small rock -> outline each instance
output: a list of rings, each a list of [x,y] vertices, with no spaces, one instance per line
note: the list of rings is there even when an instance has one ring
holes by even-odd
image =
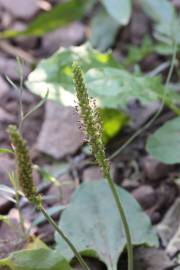
[[[158,161],[154,159],[150,156],[145,156],[147,157],[143,158],[142,164],[142,168],[144,172],[145,176],[148,180],[152,181],[156,181],[161,179],[165,177],[168,173],[170,168],[171,167]]]
[[[27,21],[31,19],[36,15],[39,10],[38,1],[34,0],[28,0],[24,1],[20,0],[0,0],[0,6],[7,10],[9,12],[13,15],[13,17],[21,19]]]
[[[179,11],[180,7],[180,0],[172,0],[172,3]]]
[[[135,261],[134,265],[134,269],[143,270],[162,270],[173,269],[171,268],[175,265],[174,264],[169,258],[165,252],[165,251],[155,248],[137,248],[134,253]]]
[[[76,185],[75,186],[75,181],[72,180],[72,178],[69,173],[60,176],[56,176],[52,175],[53,176],[56,178],[59,184],[59,186],[53,185],[50,188],[47,194],[48,196],[51,195],[56,197],[48,201],[46,199],[46,203],[48,203],[48,206],[52,206],[56,203],[59,202],[62,204],[68,204],[70,200],[70,198],[75,189]]]
[[[180,198],[177,198],[175,202],[170,208],[166,214],[162,221],[156,228],[159,235],[161,239],[161,241],[164,247],[166,247],[178,230],[178,229],[180,222]]]
[[[16,119],[17,118],[13,115],[7,112],[2,108],[0,106],[0,122],[7,123],[15,123]]]
[[[4,29],[2,30],[9,28],[12,22],[12,16],[7,12],[1,11],[0,9],[0,29]]]
[[[65,205],[69,203],[71,196],[75,189],[75,185],[73,181],[68,181],[68,184],[66,185],[65,181],[60,188],[54,185],[50,187],[48,194],[48,195],[52,196],[51,195],[57,197],[52,200],[49,200],[48,206],[53,206],[55,202],[60,201],[60,203]],[[59,197],[59,201],[58,199]]]
[[[100,168],[98,167],[90,167],[86,169],[83,172],[83,181],[86,182],[87,182],[100,179],[102,178],[102,174]]]
[[[16,221],[15,224],[12,220],[13,223],[12,226],[10,226],[4,223],[1,224],[0,229],[0,240],[1,238],[0,245],[0,258],[4,258],[10,255],[10,253],[18,250],[22,249],[25,244],[25,243],[22,237],[22,231],[19,225],[18,225]]]
[[[131,41],[135,44],[140,44],[145,35],[147,35],[150,29],[149,28],[149,20],[148,18],[142,11],[138,6],[136,6],[132,15],[131,22],[129,26],[129,36],[131,37]]]
[[[106,268],[103,262],[100,261],[95,258],[91,257],[84,257],[85,261],[89,267],[89,269],[94,270],[105,270]],[[73,264],[72,266],[74,266],[72,267],[78,270],[84,270],[84,268],[79,263],[76,259],[76,262],[74,259]]]
[[[143,208],[145,210],[150,208],[154,206],[157,200],[157,194],[156,194],[154,189],[150,186],[146,185],[142,185],[136,189],[132,192],[132,194],[135,198],[140,204]]]
[[[5,80],[0,76],[0,99],[1,99],[6,95],[9,90],[9,87]]]
[[[49,33],[43,38],[42,43],[42,48],[47,52],[50,54],[51,54],[57,50],[60,48],[58,47],[68,47],[70,46],[79,44],[84,38],[85,34],[85,29],[84,25],[79,22],[75,22],[66,27],[61,28],[53,32]]]
[[[34,49],[36,47],[38,39],[36,38],[38,37],[34,37],[22,36],[23,37],[18,37],[14,38],[14,40],[15,44],[20,46],[24,49]],[[24,23],[17,21],[12,25],[11,29],[15,30],[16,31],[22,31],[26,29],[28,25]]]
[[[123,179],[123,181],[121,185],[121,186],[130,192],[131,192],[139,187],[139,183],[137,181],[133,181],[128,179]]]
[[[13,203],[7,199],[3,197],[0,197],[0,215],[6,214],[11,207],[12,207]]]
[[[63,107],[49,100],[46,104],[46,109],[45,120],[42,127],[37,143],[36,148],[40,151],[52,156],[57,159],[59,159],[67,155],[75,153],[83,143],[82,134],[78,128],[77,121],[78,120],[77,115],[75,111],[72,107]]]
[[[175,234],[171,240],[170,241],[166,249],[167,252],[171,257],[176,255],[179,251],[180,254],[180,224]]]
[[[18,64],[16,60],[3,57],[1,57],[0,60],[0,74],[4,76],[8,76],[12,81],[16,81],[20,79],[19,73],[18,70],[19,69]],[[30,71],[30,69],[27,65],[23,65],[23,72],[24,78],[26,78]]]
[[[53,227],[49,224],[42,224],[44,225],[38,228],[38,233],[41,240],[47,244],[51,245],[54,244],[54,231]]]
[[[138,101],[130,101],[128,105],[128,113],[132,120],[132,122],[131,127],[136,130],[139,128],[148,121],[149,118],[159,109],[160,103],[158,102],[152,102],[149,104],[145,104],[147,105],[142,104]]]

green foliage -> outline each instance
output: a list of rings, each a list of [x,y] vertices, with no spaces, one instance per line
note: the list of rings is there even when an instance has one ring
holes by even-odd
[[[117,270],[117,262],[119,257],[122,253],[126,245],[126,239],[123,230],[122,222],[120,222],[119,215],[110,190],[105,180],[101,180],[99,181],[94,181],[90,183],[82,184],[73,196],[69,206],[63,212],[60,220],[59,225],[73,241],[79,251],[83,254],[94,257],[97,257],[106,264],[109,269]],[[116,187],[124,208],[131,233],[133,245],[146,245],[153,246],[158,244],[158,240],[151,227],[149,219],[132,196],[120,187]],[[74,256],[62,240],[56,234],[57,249],[60,250],[65,257],[70,259]]]
[[[106,143],[120,132],[127,123],[128,122],[128,118],[126,114],[121,111],[111,108],[106,108],[101,110],[102,121],[103,125],[103,134],[105,143]]]
[[[111,17],[104,8],[100,8],[93,18],[91,22],[91,32],[90,41],[93,47],[101,51],[104,51],[113,45],[116,35],[120,26],[118,22]]]
[[[178,45],[180,45],[180,20],[173,5],[170,1],[166,0],[140,0],[140,4],[141,3],[143,8],[150,18],[155,21],[155,36],[160,42],[165,43],[168,47],[172,48],[174,42]]]
[[[136,76],[120,68],[120,66],[114,59],[110,53],[104,54],[92,49],[90,45],[86,43],[87,44],[77,47],[72,47],[68,49],[64,49],[59,51],[49,58],[40,62],[34,71],[30,74],[26,83],[30,90],[36,94],[43,96],[49,88],[49,94],[48,98],[52,99],[64,105],[73,105],[75,97],[74,93],[74,89],[72,81],[72,63],[77,60],[81,62],[82,69],[86,73],[85,76],[90,96],[95,97],[99,106],[103,108],[117,108],[120,106],[125,107],[132,98],[136,98],[144,102],[148,102],[165,98],[164,97],[164,89],[158,78],[153,78],[141,76]],[[173,101],[173,94],[166,97],[166,102],[169,106]]]
[[[120,25],[124,25],[128,24],[128,23],[130,19],[132,9],[132,5],[131,0],[101,0],[102,3],[106,9],[110,16],[111,15]]]
[[[44,96],[48,88],[49,92],[48,98],[56,101],[64,105],[70,105],[74,104],[74,88],[72,78],[72,65],[74,61],[80,61],[82,68],[85,72],[92,68],[98,68],[107,66],[114,67],[120,67],[116,61],[112,56],[112,53],[103,54],[91,48],[90,44],[87,43],[83,45],[78,47],[71,47],[67,49],[64,48],[57,52],[47,59],[43,60],[39,63],[34,71],[30,74],[26,83],[29,89],[36,94]]]
[[[64,270],[72,270],[72,269],[65,258],[60,255],[59,252],[54,251],[48,248],[38,248],[40,249],[24,250],[23,250],[16,252],[11,253],[9,257],[4,259],[0,260],[0,266],[7,266],[12,270]]]
[[[108,178],[110,169],[108,161],[106,160],[105,153],[105,147],[103,139],[103,132],[102,125],[99,108],[97,108],[95,103],[91,100],[90,99],[88,95],[88,91],[84,80],[84,75],[82,71],[80,66],[76,63],[73,63],[73,78],[77,97],[79,114],[82,120],[83,124],[84,132],[85,136],[87,139],[92,152],[99,166],[100,167],[105,178]]]
[[[78,47],[71,47],[67,49],[62,49],[47,59],[43,60],[39,63],[34,71],[30,74],[26,83],[29,89],[34,93],[43,96],[47,93],[47,89],[49,89],[48,98],[58,102],[63,105],[74,105],[74,100],[76,99],[72,79],[72,63],[77,60],[80,61],[82,67],[85,73],[85,78],[87,83],[89,95],[95,98],[98,105],[103,109],[124,109],[129,101],[134,98],[139,100],[144,103],[147,103],[152,101],[163,100],[170,108],[174,109],[174,105],[177,101],[177,95],[173,92],[168,90],[165,96],[164,89],[159,78],[153,78],[142,76],[136,76],[121,68],[119,64],[114,59],[111,53],[101,53],[91,48],[90,44],[87,43]],[[128,60],[124,63],[127,65],[134,63],[139,60],[151,51],[151,40],[145,39],[140,50],[131,48]],[[107,130],[107,127],[111,125],[106,116],[104,124],[104,127],[106,127],[105,136],[109,133],[107,141],[113,133],[115,136],[117,133],[125,123],[119,119],[119,123],[116,129],[112,129]],[[117,115],[112,120],[112,113],[111,116],[111,123],[117,123],[119,116],[123,112],[117,111]]]
[[[103,68],[96,68],[89,70],[86,74],[86,79],[88,87],[89,87],[90,95],[97,98],[99,104],[103,107],[107,107],[116,108],[120,106],[125,107],[130,100],[136,98],[134,99],[139,99],[142,103],[146,103],[164,98],[164,89],[160,82],[159,78],[153,78],[142,76],[136,76],[122,69],[113,68],[109,67]],[[171,103],[171,97],[167,97],[167,102]]]
[[[169,164],[171,164],[180,163],[180,117],[178,117],[167,122],[161,127],[152,135],[148,138],[148,139],[146,147],[148,152],[154,157],[162,162]]]
[[[42,36],[47,33],[56,29],[56,28],[65,26],[70,23],[81,18],[86,12],[89,6],[89,3],[83,0],[70,0],[63,3],[58,4],[53,8],[49,11],[41,14],[35,19],[33,21],[28,27],[28,28],[21,32],[13,31],[15,30],[9,30],[2,33],[1,34],[2,37],[6,37],[29,36]]]
[[[138,46],[129,45],[128,48],[128,53],[127,57],[123,63],[124,66],[127,67],[131,65],[136,64],[141,61],[147,56],[153,52],[154,50],[155,49],[151,39],[147,36],[143,39],[143,40],[141,45],[137,47]]]

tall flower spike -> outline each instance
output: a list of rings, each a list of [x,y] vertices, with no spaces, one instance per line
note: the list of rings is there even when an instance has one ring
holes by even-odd
[[[79,65],[75,62],[73,65],[73,76],[75,87],[77,97],[78,101],[80,115],[82,119],[84,128],[84,131],[90,146],[91,146],[92,153],[95,157],[96,160],[100,167],[105,178],[109,178],[109,170],[110,172],[109,164],[105,156],[105,149],[103,141],[103,135],[102,126],[101,122],[99,109],[96,107],[95,100],[92,100],[89,98],[87,88],[84,80],[82,71]]]
[[[103,141],[103,135],[101,121],[99,111],[94,102],[92,104],[89,98],[87,89],[80,66],[76,62],[73,65],[73,74],[75,87],[78,101],[79,105],[79,112],[82,119],[83,120],[84,130],[90,146],[91,146],[92,154],[94,155],[97,162],[102,171],[103,175],[107,180],[117,206],[118,211],[123,224],[127,242],[128,258],[128,270],[133,270],[133,249],[131,241],[131,236],[126,218],[123,207],[120,200],[119,195],[114,184],[110,174],[110,167],[108,162],[105,156],[105,147]]]
[[[17,177],[19,184],[20,187],[27,198],[30,202],[38,207],[41,205],[41,197],[40,195],[36,196],[36,188],[33,181],[32,170],[32,164],[26,142],[22,137],[18,130],[16,126],[10,125],[7,130],[8,133],[12,144],[14,148],[16,159],[16,169]]]

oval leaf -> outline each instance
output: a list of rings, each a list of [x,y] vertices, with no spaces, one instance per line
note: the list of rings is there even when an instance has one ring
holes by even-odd
[[[147,145],[146,147],[148,152],[154,157],[158,160],[165,163],[170,164],[180,163],[180,117],[178,117],[172,120],[171,120],[166,123],[161,127],[152,135],[148,138]]]
[[[119,26],[118,22],[111,17],[104,8],[100,9],[99,9],[97,13],[96,13],[91,22],[91,32],[90,41],[93,47],[101,51],[104,51],[111,47],[113,44],[119,28]]]
[[[103,4],[107,11],[119,24],[124,25],[128,24],[131,14],[132,8],[131,4],[131,0],[101,0],[102,4]]]
[[[74,99],[75,99],[73,82],[72,75],[72,65],[74,61],[80,61],[83,71],[86,72],[92,68],[98,68],[106,66],[118,67],[119,66],[115,59],[112,57],[112,53],[107,53],[103,54],[93,49],[89,43],[84,44],[84,45],[76,47],[71,47],[67,49],[64,48],[57,52],[46,60],[42,60],[37,66],[35,70],[30,74],[26,83],[29,89],[36,94],[43,96],[45,96],[48,88],[49,92],[48,99],[52,99],[64,105],[74,105]]]
[[[2,35],[2,36],[7,38],[21,36],[42,36],[49,32],[61,27],[65,26],[72,22],[81,18],[86,12],[88,8],[86,1],[80,0],[72,0],[68,1],[64,2],[66,3],[61,3],[54,6],[50,11],[46,12],[44,12],[41,14],[35,19],[33,21],[25,30],[20,32],[12,30],[8,30],[0,34]]]
[[[67,270],[72,270],[65,258],[63,257],[57,252],[50,249],[42,248],[38,249],[28,250],[24,250],[12,253],[8,258],[0,260],[0,266],[7,266],[11,268],[9,269],[16,270]]]
[[[111,192],[108,185],[105,180],[101,180],[83,184],[80,187],[75,193],[68,208],[64,210],[60,220],[59,225],[74,244],[78,250],[86,255],[97,257],[107,265],[108,269],[117,269],[118,258],[123,251],[126,245],[126,239],[124,233],[122,222],[120,220],[118,212]],[[125,210],[128,223],[129,224],[132,237],[132,241],[133,245],[139,245],[144,244],[152,246],[158,243],[157,238],[152,229],[149,219],[135,200],[130,194],[121,188],[117,187],[118,192]],[[61,251],[64,256],[72,259],[73,255],[67,246],[60,237],[56,235],[57,248]]]
[[[119,106],[126,106],[129,101],[133,99],[138,99],[144,103],[155,101],[164,97],[164,90],[158,78],[151,78],[140,76],[136,76],[124,70],[110,67],[103,68],[98,68],[90,69],[86,74],[86,80],[91,96],[96,97],[100,106],[105,107],[113,107],[115,108]]]

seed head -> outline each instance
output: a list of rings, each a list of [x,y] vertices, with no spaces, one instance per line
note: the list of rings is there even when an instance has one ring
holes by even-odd
[[[109,170],[110,172],[109,164],[105,156],[105,148],[103,140],[103,135],[102,122],[101,120],[99,108],[97,108],[96,104],[95,99],[89,98],[87,89],[84,78],[83,73],[78,63],[74,63],[73,66],[73,77],[79,108],[79,113],[83,122],[83,126],[85,135],[89,144],[91,147],[92,154],[96,157],[95,158],[101,169],[105,178],[109,177]]]
[[[20,187],[27,198],[32,204],[34,204],[39,207],[41,204],[41,199],[40,195],[36,196],[36,188],[33,181],[32,170],[32,164],[29,153],[26,141],[23,139],[16,126],[10,125],[7,130],[8,133],[12,144],[14,148],[16,160],[16,169],[17,177],[19,184]]]

